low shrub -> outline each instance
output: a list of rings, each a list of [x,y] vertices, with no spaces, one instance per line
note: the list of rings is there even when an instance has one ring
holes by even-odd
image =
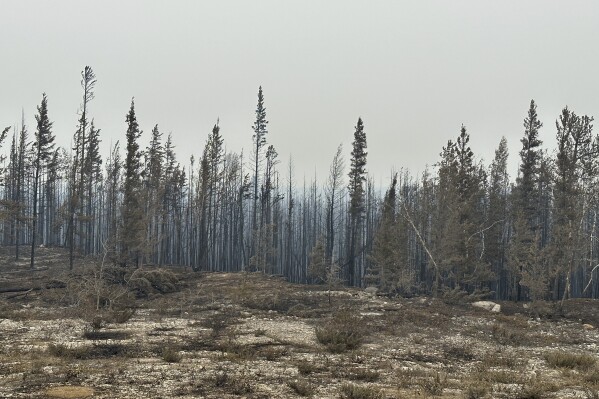
[[[380,378],[380,374],[378,371],[361,368],[358,368],[351,370],[348,377],[353,380],[371,382],[375,382]]]
[[[60,344],[50,344],[48,348],[48,353],[53,356],[58,357],[65,358],[86,360],[87,359],[94,359],[107,358],[119,356],[127,357],[134,356],[135,354],[134,348],[121,344],[107,344],[87,346],[77,347],[70,347]]]
[[[599,369],[595,368],[593,368],[587,372],[584,376],[584,381],[588,384],[594,385],[599,387]]]
[[[287,350],[284,348],[270,346],[266,346],[259,351],[259,354],[264,357],[267,361],[275,361],[287,354]]]
[[[536,380],[534,380],[524,385],[522,391],[518,393],[515,399],[542,399],[546,398],[548,391],[543,383]]]
[[[129,288],[133,291],[138,298],[143,298],[148,296],[153,293],[157,292],[163,294],[180,291],[180,282],[175,274],[168,270],[162,269],[141,270],[137,269],[130,277],[128,283]]]
[[[526,333],[515,328],[509,325],[509,327],[502,323],[494,323],[491,331],[492,335],[496,342],[502,345],[519,346],[525,344],[527,340]]]
[[[314,362],[305,361],[301,361],[297,363],[298,372],[303,375],[307,375],[315,373],[319,371],[320,371],[320,367],[315,364]]]
[[[131,335],[129,332],[112,330],[104,331],[99,330],[95,329],[85,329],[83,334],[83,338],[91,340],[121,340],[128,339]]]
[[[583,391],[584,393],[584,399],[599,399],[599,391],[596,387],[594,388],[585,387]]]
[[[346,383],[341,386],[341,399],[381,399],[384,397],[381,390],[373,387],[357,385],[353,384]]]
[[[214,339],[219,336],[230,326],[239,323],[240,313],[233,310],[225,309],[203,320],[201,324],[205,327],[212,329],[211,334]]]
[[[366,330],[360,318],[348,312],[341,312],[330,319],[321,326],[315,329],[316,336],[319,342],[327,347],[328,350],[333,353],[340,353],[358,348],[362,343],[366,335]]]
[[[545,359],[550,366],[556,368],[561,368],[583,370],[590,370],[596,363],[596,358],[591,355],[585,354],[578,354],[560,351],[557,351],[544,354]]]
[[[291,380],[287,382],[288,386],[297,394],[304,397],[309,397],[314,395],[315,389],[313,385],[307,381],[303,380]]]
[[[469,383],[464,390],[463,395],[464,393],[464,399],[482,399],[486,397],[490,389],[488,384],[480,381],[474,381]]]
[[[426,395],[434,396],[438,396],[442,395],[443,391],[447,386],[447,375],[442,376],[440,373],[436,373],[434,377],[427,377],[419,381],[420,388],[422,392]]]
[[[171,346],[166,346],[162,351],[162,358],[165,362],[172,363],[177,363],[181,361],[182,357],[178,349]]]
[[[449,359],[469,361],[474,360],[475,356],[471,348],[465,345],[449,345],[444,348],[445,357]]]

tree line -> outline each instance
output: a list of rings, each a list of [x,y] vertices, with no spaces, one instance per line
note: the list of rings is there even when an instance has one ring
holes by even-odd
[[[250,154],[227,152],[218,119],[208,136],[202,154],[183,165],[178,161],[171,134],[165,137],[156,124],[149,134],[149,144],[143,148],[133,99],[124,119],[124,144],[116,143],[105,158],[100,154],[101,130],[95,126],[91,106],[97,81],[92,68],[86,66],[81,75],[81,105],[71,148],[56,147],[48,98],[44,93],[35,117],[36,123],[32,136],[23,116],[21,126],[13,128],[8,156],[2,159],[0,235],[3,245],[13,247],[16,260],[24,256],[22,247],[27,244],[31,269],[35,267],[35,255],[40,245],[68,248],[71,269],[77,257],[103,255],[125,272],[146,265],[186,265],[197,271],[254,271],[282,275],[292,282],[376,286],[385,292],[403,295],[440,294],[455,290],[469,293],[486,292],[498,299],[525,300],[599,297],[599,250],[597,221],[599,208],[599,137],[593,134],[593,118],[565,108],[555,122],[555,148],[549,152],[538,137],[542,126],[534,100],[524,118],[517,176],[512,180],[507,172],[508,151],[506,138],[501,138],[490,166],[475,156],[469,144],[471,138],[465,126],[442,149],[434,168],[416,176],[405,170],[394,173],[384,194],[367,171],[367,143],[365,123],[358,117],[348,161],[342,145],[334,152],[328,176],[297,183],[292,160],[282,167],[275,147],[268,143],[268,124],[264,92],[259,87]],[[11,127],[2,130],[0,144],[10,139]]]

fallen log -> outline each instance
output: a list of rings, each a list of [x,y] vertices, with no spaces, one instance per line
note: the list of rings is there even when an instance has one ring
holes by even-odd
[[[53,281],[48,283],[44,286],[38,286],[30,287],[32,286],[24,287],[20,286],[14,287],[6,287],[0,288],[0,294],[5,293],[15,293],[29,291],[36,291],[44,289],[48,289],[65,288],[67,283],[57,281]]]
[[[40,287],[33,287],[35,288],[29,287],[11,287],[7,288],[0,288],[0,293],[11,293],[22,292],[32,290],[39,290],[42,288]]]
[[[3,271],[2,273],[3,275],[14,274],[25,273],[23,274],[29,273],[33,273],[41,271],[45,271],[49,269],[49,267],[45,266],[43,266],[38,268],[32,269],[29,268],[21,270],[13,270]]]
[[[29,294],[29,293],[33,291],[32,289],[24,292],[13,293],[15,294],[9,295],[5,298],[7,299],[12,299],[21,296],[25,296]]]

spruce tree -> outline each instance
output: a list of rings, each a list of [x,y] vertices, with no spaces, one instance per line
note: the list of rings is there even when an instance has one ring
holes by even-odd
[[[162,216],[162,193],[164,189],[164,182],[163,180],[165,151],[162,142],[162,134],[156,124],[151,133],[150,143],[145,152],[145,162],[144,169],[142,173],[144,182],[144,191],[143,195],[145,214],[148,221],[147,230],[147,237],[150,244],[148,247],[154,249],[161,246],[162,237],[161,236],[160,227]],[[156,254],[157,251],[150,251],[155,254],[149,253],[143,255],[153,258],[155,263],[160,263]]]
[[[259,191],[258,193],[261,158],[263,150],[266,144],[266,134],[268,133],[267,126],[268,122],[266,119],[266,109],[264,105],[264,98],[262,88],[260,85],[258,93],[258,101],[255,113],[256,117],[254,124],[252,128],[254,132],[253,137],[253,170],[254,174],[253,183],[253,194],[252,227],[253,235],[256,235],[258,227],[257,219],[258,207]]]
[[[524,135],[521,140],[522,146],[520,153],[519,175],[512,195],[513,209],[513,236],[510,242],[509,255],[509,263],[514,282],[514,298],[519,301],[524,299],[523,287],[528,288],[530,298],[535,299],[542,299],[546,296],[547,287],[542,286],[547,283],[546,273],[541,266],[539,236],[540,213],[539,208],[539,188],[540,166],[542,155],[540,147],[542,143],[538,136],[542,123],[538,119],[536,103],[531,99],[528,114],[523,123]]]
[[[385,292],[393,292],[401,286],[400,279],[402,257],[401,250],[401,245],[399,241],[399,227],[397,211],[397,174],[394,173],[391,184],[385,195],[383,200],[379,225],[375,235],[372,253],[369,257],[373,265],[370,271],[369,277],[370,281],[379,287]]]
[[[119,219],[119,199],[121,190],[122,170],[122,163],[119,143],[118,141],[111,147],[111,152],[106,164],[106,179],[105,208],[106,221],[105,225],[106,249],[110,254],[112,259],[117,258],[120,226]]]
[[[571,294],[574,270],[582,253],[580,222],[584,214],[583,206],[584,202],[584,182],[589,178],[587,165],[591,164],[594,158],[598,155],[593,144],[592,127],[593,117],[577,115],[566,107],[556,122],[557,132],[557,152],[555,162],[554,205],[553,221],[550,248],[550,273],[552,280],[552,299],[568,298]]]
[[[102,159],[100,153],[99,146],[101,141],[100,136],[101,129],[97,129],[92,118],[86,144],[86,154],[84,168],[86,177],[84,190],[85,194],[81,197],[86,199],[85,209],[83,213],[86,217],[87,230],[85,239],[86,245],[85,252],[89,254],[93,253],[96,248],[94,242],[98,241],[96,238],[96,227],[95,223],[97,210],[97,206],[94,206],[94,201],[98,197],[94,191],[99,185],[102,180]]]
[[[219,121],[218,119],[208,138],[206,154],[209,167],[208,196],[208,225],[210,244],[208,250],[208,262],[211,270],[215,270],[217,266],[216,261],[218,234],[217,235],[218,215],[220,207],[219,195],[222,190],[222,175],[224,156],[223,139],[220,130]]]
[[[360,285],[360,276],[355,276],[361,264],[358,258],[362,253],[362,230],[364,218],[365,206],[365,198],[366,166],[367,154],[366,150],[367,146],[366,136],[362,119],[359,117],[355,130],[351,153],[348,190],[349,196],[349,207],[348,211],[349,221],[347,262],[348,268],[348,283],[351,285]]]
[[[52,153],[54,146],[54,137],[51,132],[52,126],[48,116],[47,97],[44,92],[41,104],[37,108],[38,114],[36,115],[37,127],[35,134],[35,140],[33,144],[35,156],[34,160],[33,179],[33,215],[31,237],[31,259],[30,266],[33,270],[35,262],[35,252],[36,238],[38,231],[37,227],[38,217],[38,193],[40,177],[42,172],[42,168],[46,167],[51,159]]]
[[[509,288],[507,284],[507,276],[505,275],[506,249],[508,241],[509,211],[508,199],[510,186],[509,185],[509,176],[507,170],[508,151],[507,146],[507,140],[503,136],[495,153],[495,157],[491,165],[490,176],[487,221],[488,230],[486,234],[484,257],[485,261],[492,266],[492,270],[496,277],[492,290],[501,295],[507,293]]]
[[[143,218],[144,218],[142,205],[140,201],[141,197],[141,159],[142,155],[138,141],[142,133],[139,129],[139,126],[136,118],[134,101],[132,98],[130,109],[126,117],[127,128],[126,135],[126,156],[124,166],[124,182],[123,199],[122,222],[122,235],[123,253],[122,263],[126,265],[131,262],[138,267],[141,260],[142,247],[145,236]]]
[[[93,124],[89,119],[89,104],[95,97],[94,90],[96,82],[96,77],[91,67],[86,66],[81,73],[81,86],[83,90],[83,94],[81,106],[81,114],[75,140],[75,147],[76,158],[74,162],[75,186],[73,192],[75,196],[73,203],[74,208],[73,215],[77,212],[79,215],[79,227],[78,225],[80,244],[80,248],[87,252],[87,243],[92,240],[90,230],[91,222],[89,212],[91,212],[90,207],[85,207],[91,199],[90,197],[86,202],[85,198],[88,193],[86,189],[91,182],[93,170],[95,163],[89,152],[94,150],[91,146],[97,146],[99,131],[93,128]],[[96,143],[91,143],[93,137]],[[74,228],[72,234],[76,234]],[[98,158],[98,153],[94,155]]]
[[[16,190],[15,196],[17,217],[16,218],[15,245],[16,252],[14,257],[18,260],[20,256],[21,227],[25,218],[24,213],[26,206],[25,207],[24,190],[27,164],[27,148],[29,144],[28,139],[28,133],[24,121],[24,117],[23,115],[21,130],[19,135],[19,139],[17,153]]]
[[[468,290],[481,287],[483,283],[490,281],[491,275],[489,265],[481,261],[480,254],[484,246],[484,210],[482,206],[485,193],[483,183],[486,179],[484,169],[476,165],[473,152],[469,146],[470,137],[464,125],[462,125],[456,148],[456,156],[458,164],[457,183],[458,205],[457,203],[458,217],[457,221],[460,234],[460,240],[457,247],[456,280],[459,286]]]
[[[480,256],[484,243],[483,227],[484,217],[484,189],[483,182],[486,177],[481,167],[476,165],[473,153],[469,145],[470,137],[463,124],[456,142],[449,141],[447,147],[443,148],[442,159],[439,165],[439,187],[437,224],[438,224],[435,241],[436,249],[435,258],[440,259],[440,266],[443,271],[447,288],[469,291],[481,287],[482,283],[490,280],[491,276],[489,266],[481,261]]]

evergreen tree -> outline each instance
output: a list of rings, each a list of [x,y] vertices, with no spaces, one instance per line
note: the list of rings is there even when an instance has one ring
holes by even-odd
[[[463,124],[457,140],[456,155],[458,165],[457,178],[457,186],[458,202],[457,206],[458,216],[458,229],[461,233],[457,249],[458,261],[456,265],[456,283],[465,289],[479,288],[491,279],[491,275],[489,265],[481,261],[480,254],[484,246],[484,229],[483,225],[484,219],[484,188],[483,183],[486,179],[483,168],[475,164],[474,155],[469,145],[469,136]]]
[[[473,152],[469,146],[469,136],[463,124],[456,142],[449,141],[447,147],[443,147],[442,159],[439,165],[439,182],[437,235],[435,239],[436,245],[436,258],[441,260],[440,266],[444,273],[445,280],[449,288],[470,291],[476,288],[481,288],[481,284],[490,280],[491,276],[488,265],[483,263],[480,258],[480,254],[484,245],[484,229],[483,224],[484,208],[484,188],[482,183],[486,178],[481,168],[476,165]]]
[[[207,144],[206,154],[209,167],[208,192],[208,224],[210,244],[208,252],[209,256],[208,262],[210,266],[210,270],[216,270],[216,261],[218,237],[217,231],[219,206],[222,205],[219,200],[219,194],[222,193],[222,176],[224,156],[223,139],[220,132],[219,120],[218,119],[209,136]]]
[[[106,249],[114,260],[117,258],[119,237],[119,195],[121,187],[122,167],[122,162],[120,152],[119,141],[112,146],[111,152],[106,165],[106,199],[104,203],[106,208],[105,213],[106,222],[105,227],[106,230],[104,234],[106,243]]]
[[[96,77],[91,67],[86,66],[81,73],[81,86],[83,90],[83,95],[81,107],[81,114],[75,140],[75,147],[76,158],[74,164],[75,184],[73,204],[75,209],[73,215],[78,212],[80,249],[87,250],[87,243],[91,241],[91,233],[90,231],[91,221],[89,217],[90,207],[85,206],[92,198],[85,199],[87,192],[86,187],[91,184],[93,170],[95,163],[93,158],[95,154],[90,154],[89,151],[93,151],[95,146],[97,150],[99,131],[93,128],[93,122],[90,122],[88,113],[89,103],[95,98],[94,91],[96,81]],[[76,234],[74,228],[72,234]],[[92,139],[96,141],[93,144]],[[97,152],[95,156],[98,157]]]
[[[309,256],[308,275],[310,279],[319,283],[323,283],[327,281],[326,280],[328,266],[325,253],[325,248],[324,241],[322,237],[320,237],[312,249]]]
[[[528,115],[524,120],[524,135],[521,140],[522,146],[520,153],[519,175],[516,181],[516,186],[512,195],[513,199],[513,237],[510,243],[509,258],[511,272],[514,276],[515,292],[515,300],[525,299],[522,287],[528,287],[531,299],[542,299],[546,294],[547,287],[542,287],[547,281],[546,274],[541,265],[539,238],[540,211],[539,206],[539,188],[540,166],[542,155],[540,147],[542,142],[538,137],[542,123],[538,120],[536,103],[531,99]]]
[[[84,212],[86,219],[87,230],[85,240],[86,244],[85,253],[90,254],[99,246],[95,246],[94,242],[97,235],[95,230],[96,226],[95,221],[96,207],[93,203],[95,199],[99,198],[94,191],[98,186],[102,180],[102,160],[99,149],[100,141],[100,133],[101,129],[96,128],[92,119],[90,126],[86,144],[86,154],[83,167],[86,176],[85,183],[85,195],[81,196],[86,199],[86,204]]]
[[[150,143],[145,152],[145,162],[144,169],[142,173],[144,182],[144,193],[143,198],[145,202],[144,206],[146,218],[148,220],[147,229],[147,240],[149,244],[146,249],[153,249],[160,246],[162,238],[160,228],[162,217],[162,193],[164,189],[164,182],[163,180],[165,151],[162,142],[162,134],[156,124],[152,130]],[[144,256],[148,258],[153,258],[154,262],[159,263],[155,251],[149,251],[153,253],[145,253]]]
[[[509,208],[508,199],[510,186],[507,168],[508,152],[506,139],[503,136],[495,153],[495,157],[491,166],[490,177],[487,222],[488,230],[486,234],[484,256],[485,261],[492,266],[492,270],[496,277],[492,289],[498,295],[503,296],[508,292],[507,275],[505,274],[506,252],[509,236],[508,232],[509,222]]]
[[[574,270],[581,257],[581,222],[584,212],[583,208],[584,198],[583,185],[585,180],[589,178],[588,172],[591,171],[587,166],[591,164],[594,158],[598,155],[593,145],[592,126],[593,117],[584,116],[580,117],[566,107],[556,122],[557,132],[557,153],[555,163],[554,206],[553,221],[550,248],[550,273],[552,280],[552,299],[566,298],[571,295],[571,287]]]
[[[28,133],[24,121],[24,116],[23,116],[17,151],[16,190],[15,194],[16,210],[15,253],[15,257],[18,261],[19,257],[22,224],[25,219],[24,213],[26,206],[24,198],[24,190],[27,164],[27,149],[29,145],[28,138]]]
[[[253,170],[254,174],[253,185],[253,198],[252,221],[252,229],[254,236],[258,228],[257,218],[259,193],[258,191],[261,160],[262,151],[266,144],[266,134],[268,133],[267,126],[268,122],[266,119],[266,109],[264,105],[264,98],[262,88],[260,85],[258,95],[258,101],[256,111],[255,110],[256,118],[252,128],[254,132],[253,139]]]
[[[35,261],[35,252],[36,238],[38,231],[37,227],[38,217],[38,192],[40,177],[43,168],[51,161],[54,145],[54,137],[51,132],[52,126],[48,116],[47,97],[44,92],[41,105],[37,107],[38,114],[36,115],[37,127],[35,134],[35,140],[33,144],[35,156],[34,160],[33,193],[33,215],[31,235],[31,259],[30,266],[33,270]]]
[[[402,268],[402,249],[399,240],[400,232],[398,220],[397,203],[397,174],[394,174],[391,184],[385,195],[381,208],[380,222],[375,235],[372,253],[370,256],[373,266],[370,272],[369,278],[370,282],[378,286],[385,292],[393,292],[398,289],[405,288],[404,274]]]
[[[455,248],[457,247],[460,234],[457,221],[457,206],[458,201],[457,186],[457,173],[456,144],[450,139],[446,146],[442,148],[441,159],[437,164],[438,168],[434,209],[435,216],[433,220],[431,228],[432,234],[432,247],[434,254],[434,258],[439,260],[439,270],[436,270],[433,290],[435,293],[439,290],[444,289],[446,285],[451,284],[449,281],[454,263],[458,261]]]
[[[145,236],[143,208],[140,202],[141,196],[141,159],[142,155],[138,141],[142,133],[139,128],[135,112],[134,100],[132,99],[129,112],[126,117],[127,128],[126,137],[126,156],[124,166],[124,182],[123,199],[122,222],[122,232],[123,257],[122,261],[124,265],[132,261],[138,267],[141,260],[142,248]]]
[[[351,155],[349,177],[348,194],[349,192],[349,207],[348,211],[349,221],[347,262],[348,268],[348,277],[350,285],[360,285],[360,276],[355,275],[361,265],[359,257],[362,255],[362,231],[365,209],[365,195],[366,169],[365,171],[367,153],[366,151],[367,145],[363,122],[361,118],[359,118],[355,129]]]

